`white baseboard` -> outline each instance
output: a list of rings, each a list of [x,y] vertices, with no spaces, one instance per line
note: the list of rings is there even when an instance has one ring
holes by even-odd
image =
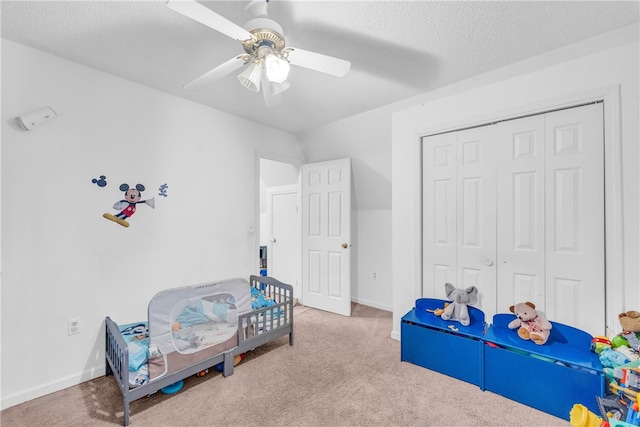
[[[105,366],[87,370],[79,374],[67,377],[60,380],[45,384],[39,387],[17,393],[10,396],[3,396],[0,402],[0,411],[34,399],[62,390],[82,383],[105,375]]]
[[[387,305],[364,299],[362,299],[351,297],[352,302],[360,304],[379,309],[385,311],[392,312],[393,310],[392,306]]]
[[[105,375],[105,365],[101,367],[87,370],[79,374],[75,375],[28,390],[17,393],[10,396],[3,396],[0,402],[0,411],[34,399],[62,390]],[[380,304],[370,300],[362,299],[352,298],[353,302],[390,312],[392,311],[392,307],[384,304]],[[400,339],[399,334],[392,330],[391,337],[398,340]]]

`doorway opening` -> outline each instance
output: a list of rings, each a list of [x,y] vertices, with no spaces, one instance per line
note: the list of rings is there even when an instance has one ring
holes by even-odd
[[[300,230],[298,210],[299,205],[299,184],[300,164],[260,157],[259,162],[259,234],[258,249],[260,274],[275,277],[284,283],[291,284],[294,288],[294,294],[299,299],[301,295],[300,278]]]

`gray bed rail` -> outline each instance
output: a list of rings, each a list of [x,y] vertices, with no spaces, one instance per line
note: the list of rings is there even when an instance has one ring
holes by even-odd
[[[294,303],[292,286],[281,282],[274,278],[261,276],[250,276],[250,285],[264,293],[266,297],[273,299],[276,304],[271,306],[258,309],[246,314],[239,316],[238,329],[239,343],[234,353],[238,355],[289,333],[289,345],[293,346],[293,309]]]
[[[239,316],[238,345],[222,353],[211,357],[166,376],[155,379],[147,383],[134,388],[130,388],[128,374],[129,360],[128,347],[120,332],[119,326],[108,315],[105,319],[106,341],[105,351],[106,367],[106,375],[113,374],[123,395],[124,411],[123,425],[128,427],[130,415],[130,403],[143,397],[148,396],[167,386],[219,364],[223,363],[223,376],[227,377],[233,374],[234,366],[234,356],[238,355],[285,335],[289,334],[289,344],[293,346],[293,289],[291,285],[282,283],[272,277],[250,276],[250,286],[262,291],[266,296],[273,299],[277,304],[269,307],[253,311]],[[243,322],[250,327],[241,329]],[[279,314],[273,316],[274,310]]]

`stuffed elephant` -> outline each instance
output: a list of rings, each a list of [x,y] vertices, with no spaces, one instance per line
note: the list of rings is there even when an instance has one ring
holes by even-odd
[[[455,288],[451,283],[445,283],[445,290],[447,298],[452,301],[445,309],[441,316],[442,319],[459,321],[464,326],[468,326],[470,323],[470,318],[468,308],[468,304],[475,304],[478,300],[478,290],[475,286],[471,286],[465,289]]]

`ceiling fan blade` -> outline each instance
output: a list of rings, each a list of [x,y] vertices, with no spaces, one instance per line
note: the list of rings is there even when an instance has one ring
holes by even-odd
[[[243,56],[238,56],[227,61],[214,68],[201,76],[183,86],[186,89],[197,89],[207,84],[218,80],[243,66],[244,62]]]
[[[203,24],[232,38],[241,41],[251,39],[252,35],[245,29],[194,0],[167,0],[167,7],[185,16]]]
[[[350,69],[351,62],[345,60],[305,50],[297,48],[290,48],[291,50],[288,54],[288,59],[291,64],[321,72],[335,76],[342,77],[346,75]]]

